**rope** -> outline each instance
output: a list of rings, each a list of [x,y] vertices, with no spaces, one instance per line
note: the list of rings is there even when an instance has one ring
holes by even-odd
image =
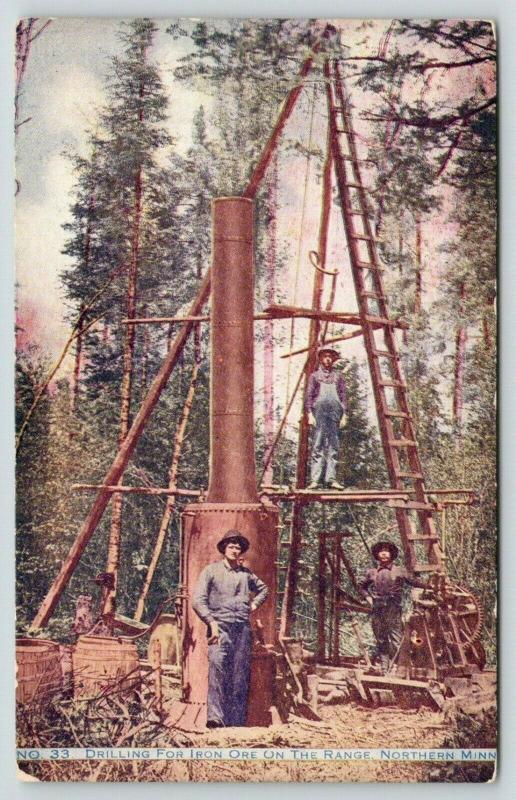
[[[314,84],[312,96],[309,131],[307,150],[308,150],[304,181],[301,220],[298,241],[293,299],[292,305],[296,305],[299,280],[301,253],[306,206],[308,187],[310,172],[311,154],[314,114],[315,105],[316,85]],[[289,359],[287,370],[287,376],[285,398],[285,403],[288,404],[290,393],[291,367],[291,362]],[[295,326],[295,318],[292,318],[290,327],[289,350],[293,349]]]

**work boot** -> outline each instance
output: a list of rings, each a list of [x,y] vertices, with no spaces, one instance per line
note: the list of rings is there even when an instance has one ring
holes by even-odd
[[[307,487],[308,490],[315,490],[319,488],[319,484],[317,481],[313,481],[309,483]]]
[[[335,480],[329,483],[329,488],[335,490],[343,490],[345,487],[337,481]]]

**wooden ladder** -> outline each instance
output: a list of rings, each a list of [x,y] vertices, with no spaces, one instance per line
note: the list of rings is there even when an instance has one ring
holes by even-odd
[[[374,395],[382,442],[391,488],[413,492],[414,501],[399,504],[395,511],[407,567],[412,573],[441,572],[443,568],[441,550],[432,515],[432,507],[428,500],[413,423],[408,403],[407,388],[401,369],[393,322],[390,316],[382,278],[382,268],[379,261],[377,243],[372,227],[366,188],[362,180],[350,107],[337,61],[325,61],[325,70],[331,143],[343,222],[345,228],[353,277]]]

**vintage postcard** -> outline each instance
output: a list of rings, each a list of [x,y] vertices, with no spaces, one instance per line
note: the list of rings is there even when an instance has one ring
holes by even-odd
[[[16,27],[17,509],[17,757],[20,779],[45,781],[306,782],[489,782],[496,772],[496,551],[496,40],[492,22],[455,19],[143,19],[23,18]]]

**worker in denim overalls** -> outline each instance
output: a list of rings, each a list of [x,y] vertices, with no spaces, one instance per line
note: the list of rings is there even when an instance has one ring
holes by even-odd
[[[339,445],[339,429],[347,424],[347,400],[345,382],[342,373],[333,369],[334,362],[340,359],[340,353],[330,348],[323,348],[318,352],[319,368],[310,376],[305,401],[305,409],[308,414],[308,423],[315,426],[315,430],[311,458],[311,471],[309,489],[316,489],[321,482],[333,489],[341,489],[345,488],[336,479]]]

